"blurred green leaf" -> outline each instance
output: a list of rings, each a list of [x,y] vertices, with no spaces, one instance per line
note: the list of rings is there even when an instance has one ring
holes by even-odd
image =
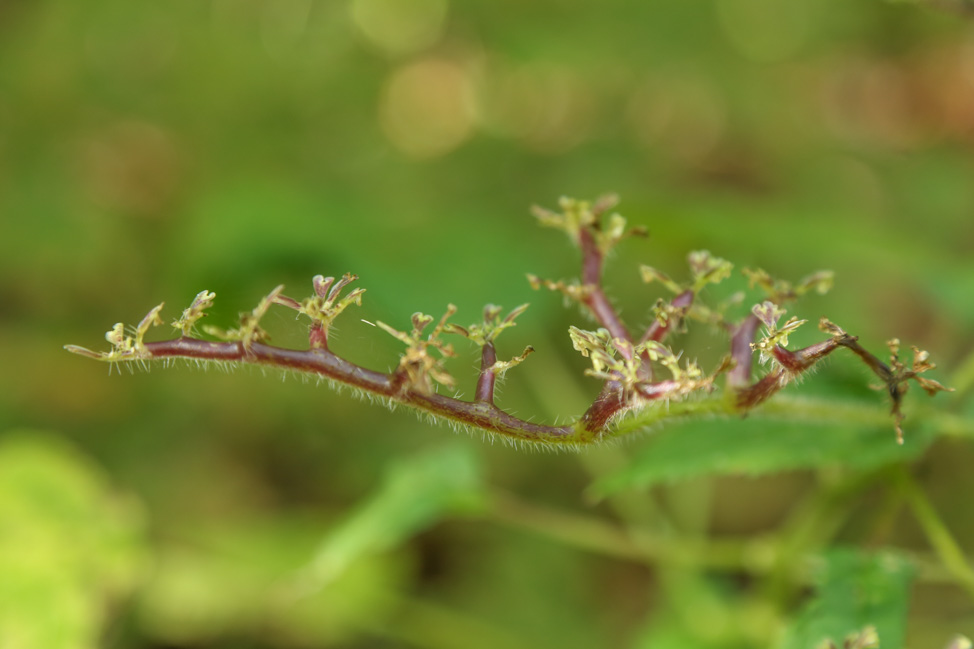
[[[806,421],[792,420],[778,421],[756,417],[744,419],[724,419],[671,424],[665,429],[655,432],[627,467],[596,482],[591,488],[593,494],[600,497],[628,488],[646,488],[658,483],[671,482],[707,474],[742,474],[754,476],[782,471],[836,464],[865,470],[895,461],[909,460],[922,454],[935,437],[931,430],[916,426],[909,431],[904,446],[896,444],[892,426],[857,426],[861,408],[848,405],[849,424],[842,423],[843,404],[831,404],[828,408],[832,411],[826,422],[818,423],[811,414]]]
[[[114,492],[98,467],[60,437],[42,433],[19,431],[0,437],[0,622],[0,647],[7,649],[92,649],[98,646],[109,618],[110,606],[129,594],[142,574],[145,556],[142,513],[137,503]]]
[[[911,583],[913,575],[912,565],[902,558],[886,553],[871,555],[849,549],[836,549],[825,554],[817,578],[816,594],[786,632],[780,649],[807,649],[819,646],[822,641],[830,639],[839,647],[848,635],[862,632],[868,627],[874,627],[884,649],[898,649],[903,646]]]
[[[391,548],[449,515],[481,511],[486,506],[486,496],[478,459],[468,446],[452,445],[407,459],[391,467],[383,486],[354,512],[347,521],[334,530],[320,546],[305,574],[311,588],[326,584],[336,578],[358,557]]]
[[[156,640],[175,645],[196,645],[227,637],[269,635],[278,640],[305,646],[338,643],[362,626],[382,620],[405,573],[397,561],[377,556],[354,562],[338,579],[312,594],[294,592],[291,579],[320,539],[322,523],[312,517],[289,513],[214,521],[179,532],[161,551],[156,572],[141,596],[140,613],[145,630]]]

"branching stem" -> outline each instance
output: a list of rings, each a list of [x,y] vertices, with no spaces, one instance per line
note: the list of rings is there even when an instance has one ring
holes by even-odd
[[[669,301],[657,301],[655,319],[636,343],[601,286],[604,262],[612,247],[629,235],[645,235],[644,228],[627,229],[624,217],[604,213],[614,205],[614,197],[593,205],[563,198],[562,215],[536,208],[541,223],[567,231],[582,253],[580,278],[569,283],[530,278],[532,285],[558,290],[588,310],[602,328],[594,332],[571,328],[573,346],[593,362],[588,375],[602,380],[602,389],[582,416],[573,424],[558,426],[534,423],[503,411],[494,403],[497,378],[526,359],[533,347],[508,361],[499,362],[494,339],[528,307],[522,304],[503,317],[499,306],[486,305],[482,323],[464,327],[447,322],[457,309],[452,304],[438,321],[427,314],[413,313],[411,331],[401,331],[379,321],[375,324],[408,347],[391,373],[373,371],[343,359],[328,348],[330,324],[349,306],[361,304],[362,287],[341,294],[357,277],[349,273],[340,278],[317,276],[313,279],[314,295],[302,301],[282,295],[283,286],[278,286],[249,313],[242,314],[239,327],[228,331],[203,326],[203,330],[223,340],[215,343],[194,337],[195,327],[216,296],[204,290],[172,325],[182,334],[172,341],[144,342],[149,328],[162,324],[159,304],[129,333],[120,322],[105,336],[114,349],[104,354],[69,345],[68,351],[112,363],[174,358],[256,364],[312,374],[375,397],[389,405],[403,404],[463,428],[477,429],[521,441],[560,445],[581,445],[623,435],[665,419],[708,414],[743,414],[763,403],[834,350],[845,347],[854,353],[882,380],[892,401],[898,439],[902,442],[900,403],[908,380],[916,380],[930,395],[946,387],[918,375],[934,367],[926,353],[914,348],[914,360],[910,368],[899,360],[899,340],[890,341],[891,366],[881,361],[840,328],[823,318],[819,326],[830,338],[800,350],[787,349],[788,336],[805,321],[792,318],[779,325],[784,310],[779,303],[831,284],[831,273],[819,272],[795,286],[773,279],[763,271],[745,271],[749,278],[764,289],[770,298],[756,306],[731,330],[730,355],[709,375],[662,341],[682,328],[683,320],[695,310],[723,321],[723,315],[696,304],[698,291],[729,276],[733,265],[704,251],[693,251],[687,256],[693,279],[685,286],[647,265],[640,268],[645,281],[659,281],[676,295]],[[445,359],[456,355],[452,344],[441,338],[448,334],[461,335],[481,347],[481,365],[472,402],[437,394],[436,385],[452,388],[456,382],[445,369]],[[271,346],[259,322],[274,304],[290,308],[311,319],[306,351]],[[756,353],[772,367],[752,383],[752,358]],[[726,372],[727,393],[713,398],[716,377]],[[756,342],[760,324],[765,324],[766,335]],[[657,379],[659,371],[670,375]]]

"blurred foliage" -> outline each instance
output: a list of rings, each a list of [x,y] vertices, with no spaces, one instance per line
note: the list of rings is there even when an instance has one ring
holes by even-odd
[[[834,549],[823,556],[817,579],[816,594],[790,628],[782,647],[789,649],[821,646],[826,639],[838,646],[850,635],[869,635],[869,627],[879,641],[869,644],[853,645],[863,647],[876,646],[902,646],[912,572],[910,564],[894,556],[877,555],[869,556],[846,549]]]
[[[970,394],[974,321],[974,42],[960,2],[706,0],[701,2],[365,0],[0,1],[0,431],[0,472],[0,645],[29,648],[146,647],[766,647],[790,624],[817,629],[823,610],[852,607],[827,630],[837,641],[874,623],[885,647],[942,647],[956,634],[974,635],[970,564],[942,558],[974,551],[972,450],[963,425],[974,413]],[[63,343],[93,344],[117,320],[133,321],[163,299],[172,318],[203,288],[217,292],[219,307],[206,322],[224,328],[278,283],[311,295],[311,276],[355,272],[366,292],[359,317],[402,325],[414,311],[438,313],[454,302],[460,323],[474,320],[484,305],[534,303],[502,341],[505,359],[530,344],[538,350],[507,379],[500,405],[547,422],[579,415],[598,388],[569,344],[568,325],[585,325],[555,297],[530,291],[524,273],[570,278],[578,261],[558,238],[531,223],[529,205],[617,191],[630,224],[648,226],[650,240],[624,244],[607,271],[607,286],[630,324],[648,323],[658,294],[639,281],[638,264],[681,273],[687,251],[700,249],[790,280],[831,268],[837,281],[830,295],[806,297],[792,312],[813,321],[825,314],[878,354],[893,335],[932,352],[947,383],[963,389],[906,413],[907,446],[896,447],[888,426],[853,414],[881,405],[852,359],[839,358],[793,391],[837,404],[826,425],[759,420],[683,423],[619,447],[548,456],[468,439],[304,383],[242,371],[231,376],[184,367],[120,377],[63,352]],[[335,351],[384,371],[397,363],[397,341],[350,317],[339,323]],[[887,574],[867,548],[895,548],[915,566],[912,602],[904,618],[905,573]],[[913,515],[889,469],[904,465],[931,502]],[[687,348],[707,367],[725,351],[704,326],[686,335]],[[346,568],[329,583],[301,590],[317,552]],[[276,343],[302,345],[292,314],[272,312],[265,322]],[[864,614],[840,568],[881,595],[875,621]],[[473,391],[473,358],[457,358],[448,369],[468,396]],[[835,570],[812,585],[802,567],[817,559]],[[862,548],[853,559],[830,553],[833,545]],[[931,530],[950,531],[954,544],[930,540]],[[796,345],[817,339],[814,331],[798,331]],[[893,615],[906,630],[882,626]]]
[[[794,469],[839,466],[867,470],[912,459],[922,454],[935,438],[930,428],[914,429],[905,445],[890,444],[889,420],[876,410],[825,402],[813,403],[775,400],[767,409],[787,411],[791,407],[805,413],[805,422],[743,419],[723,422],[718,426],[712,421],[670,424],[653,434],[653,443],[634,453],[630,466],[606,476],[593,485],[593,491],[602,496],[623,489],[646,488],[662,482],[672,482],[716,472],[754,476]],[[864,426],[860,418],[867,419]]]
[[[62,439],[33,431],[6,431],[0,442],[0,575],[0,646],[14,649],[40,647],[71,649],[96,646],[114,611],[145,576],[147,555],[143,513],[136,501],[113,492],[99,468]]]
[[[372,499],[362,503],[352,518],[328,536],[316,552],[305,576],[311,588],[321,587],[338,577],[359,555],[392,548],[445,517],[483,508],[484,488],[480,483],[476,461],[468,448],[448,447],[441,451],[393,466],[383,488]]]

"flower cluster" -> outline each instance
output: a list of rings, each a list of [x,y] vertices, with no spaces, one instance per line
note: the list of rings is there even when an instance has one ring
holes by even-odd
[[[423,332],[434,320],[433,316],[417,312],[412,315],[411,320],[413,326],[410,334],[395,329],[381,321],[376,322],[376,325],[405,344],[407,348],[406,352],[401,356],[397,372],[405,378],[407,387],[426,393],[433,391],[431,379],[442,385],[453,388],[456,380],[443,368],[445,359],[456,355],[451,344],[443,342],[439,336],[446,330],[446,322],[456,311],[456,307],[451,304],[429,335],[423,337]]]
[[[283,296],[276,296],[276,302],[294,309],[310,318],[312,322],[309,338],[312,349],[327,349],[328,334],[333,321],[351,304],[360,306],[365,289],[359,288],[354,289],[344,296],[340,297],[342,290],[349,284],[359,278],[355,275],[347,273],[336,282],[335,278],[316,275],[312,282],[315,294],[300,302]]]

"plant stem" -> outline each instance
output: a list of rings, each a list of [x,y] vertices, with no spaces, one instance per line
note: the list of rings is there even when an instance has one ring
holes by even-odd
[[[397,372],[386,374],[356,365],[323,348],[304,350],[286,349],[258,342],[218,342],[183,337],[173,340],[142,343],[138,355],[115,360],[108,356],[68,345],[69,351],[111,362],[140,362],[178,358],[205,361],[250,363],[313,374],[380,398],[387,404],[397,403],[421,410],[454,425],[500,434],[522,441],[572,446],[625,436],[676,419],[707,416],[749,415],[794,420],[876,426],[888,424],[890,415],[881,409],[854,403],[780,396],[753,409],[741,407],[732,390],[689,400],[661,400],[641,405],[630,418],[617,416],[631,405],[624,401],[614,382],[609,382],[580,420],[570,425],[556,426],[533,423],[509,414],[492,403],[494,376],[482,368],[475,401],[470,402],[420,389],[410,384]],[[938,410],[924,411],[926,419],[943,434],[959,437],[974,437],[974,419]],[[485,362],[493,363],[493,346],[485,349]]]
[[[650,532],[643,527],[616,525],[594,517],[547,508],[498,491],[493,491],[487,516],[494,522],[542,536],[575,548],[605,556],[646,565],[662,563],[678,563],[721,572],[737,572],[761,576],[780,568],[782,542],[796,546],[804,544],[786,541],[782,536],[756,536],[745,539],[692,539]],[[958,581],[956,571],[930,553],[903,550],[903,554],[917,566],[917,579],[930,583],[954,583]],[[804,584],[811,575],[803,568],[810,557],[809,553],[789,552],[788,579]],[[812,545],[818,547],[827,542],[836,529],[836,525],[830,525],[832,531],[818,537]],[[825,509],[834,508],[834,499],[849,495],[846,490],[840,487],[841,494],[830,491],[825,498],[833,503]],[[864,483],[852,480],[847,487],[852,490],[864,487]],[[817,497],[808,501],[813,510],[821,508]],[[799,536],[805,536],[806,531],[798,531]]]
[[[601,287],[601,280],[604,258],[594,238],[592,231],[588,229],[582,229],[579,234],[579,244],[583,255],[582,264],[582,282],[587,288],[583,304],[587,307],[598,322],[609,331],[614,338],[631,340],[631,336],[608,299]]]
[[[661,536],[640,528],[626,529],[594,518],[553,510],[528,503],[507,494],[495,492],[491,500],[490,516],[495,521],[549,537],[567,545],[604,555],[647,564],[664,562],[701,566],[708,568],[733,571],[760,568],[763,561],[753,562],[753,557],[766,555],[767,546],[761,541],[723,541],[680,538]]]
[[[402,382],[399,374],[385,374],[367,369],[345,360],[326,349],[316,349],[304,351],[291,350],[255,342],[246,345],[240,342],[212,342],[191,338],[181,338],[176,340],[144,343],[144,351],[149,359],[163,359],[173,357],[220,361],[243,362],[272,366],[281,369],[313,373],[380,397],[425,411],[455,424],[503,434],[520,440],[554,443],[578,443],[586,441],[586,431],[570,426],[548,426],[524,421],[505,412],[490,403],[480,402],[468,402],[434,393],[423,392]]]
[[[904,469],[900,473],[898,483],[915,517],[926,535],[929,542],[944,566],[951,574],[959,585],[966,590],[970,597],[974,600],[974,570],[968,562],[963,551],[923,491],[916,483],[914,478]]]
[[[902,439],[900,403],[908,380],[914,379],[930,394],[948,388],[918,375],[934,367],[925,351],[915,350],[912,369],[900,362],[894,349],[892,369],[857,343],[857,339],[823,317],[818,327],[832,336],[827,340],[796,351],[785,349],[791,320],[776,334],[775,324],[783,311],[769,302],[758,305],[731,331],[730,354],[708,377],[693,362],[679,363],[682,354],[660,344],[686,317],[704,284],[720,281],[730,273],[730,264],[699,250],[688,257],[695,279],[688,289],[653,271],[677,295],[667,304],[660,301],[656,317],[637,345],[601,285],[606,254],[625,236],[646,233],[638,227],[625,231],[625,220],[614,214],[603,224],[601,217],[616,201],[609,196],[592,207],[588,203],[562,199],[563,215],[537,208],[542,223],[568,231],[582,252],[580,283],[551,282],[531,276],[531,284],[560,291],[586,308],[602,327],[598,333],[571,329],[577,350],[592,358],[593,367],[588,373],[603,380],[602,390],[580,418],[568,426],[539,425],[507,413],[493,403],[497,376],[524,360],[533,347],[511,360],[499,364],[492,338],[528,306],[518,307],[501,322],[498,307],[486,308],[483,325],[472,325],[470,330],[446,322],[457,309],[451,305],[429,335],[421,333],[434,319],[422,313],[413,314],[413,332],[401,332],[379,321],[376,325],[408,345],[396,371],[384,373],[361,367],[334,354],[328,347],[328,331],[334,319],[352,304],[360,304],[364,289],[357,288],[340,297],[341,291],[358,277],[347,272],[341,279],[317,275],[313,280],[316,295],[301,301],[282,295],[281,285],[261,300],[252,312],[242,314],[239,327],[226,332],[202,327],[225,342],[209,342],[190,336],[216,295],[203,290],[173,325],[183,335],[173,340],[145,343],[144,338],[150,327],[163,324],[159,314],[162,304],[150,310],[129,336],[120,322],[105,336],[114,348],[104,354],[67,344],[67,351],[106,362],[138,362],[179,357],[201,361],[249,363],[312,374],[379,398],[388,405],[401,404],[417,409],[456,426],[504,435],[517,441],[570,446],[587,444],[632,433],[678,417],[744,414],[761,405],[765,415],[806,416],[820,420],[853,420],[848,409],[831,404],[802,408],[798,402],[762,405],[836,349],[843,347],[856,354],[884,383],[893,403],[892,413],[900,444]],[[443,333],[461,334],[481,345],[481,365],[473,402],[437,394],[433,381],[452,388],[454,380],[443,368],[444,359],[454,355],[453,347],[438,338]],[[311,318],[308,350],[292,350],[269,345],[259,322],[273,305],[282,305]],[[775,362],[771,369],[754,382],[751,371],[755,349]],[[727,389],[723,395],[713,396],[714,380],[726,371]],[[761,321],[769,328],[769,336],[755,345],[754,340]],[[665,367],[673,377],[656,381],[654,366]],[[960,435],[970,428],[963,419],[949,422]],[[878,415],[874,410],[860,417],[871,424]],[[783,299],[796,293],[774,293]]]

